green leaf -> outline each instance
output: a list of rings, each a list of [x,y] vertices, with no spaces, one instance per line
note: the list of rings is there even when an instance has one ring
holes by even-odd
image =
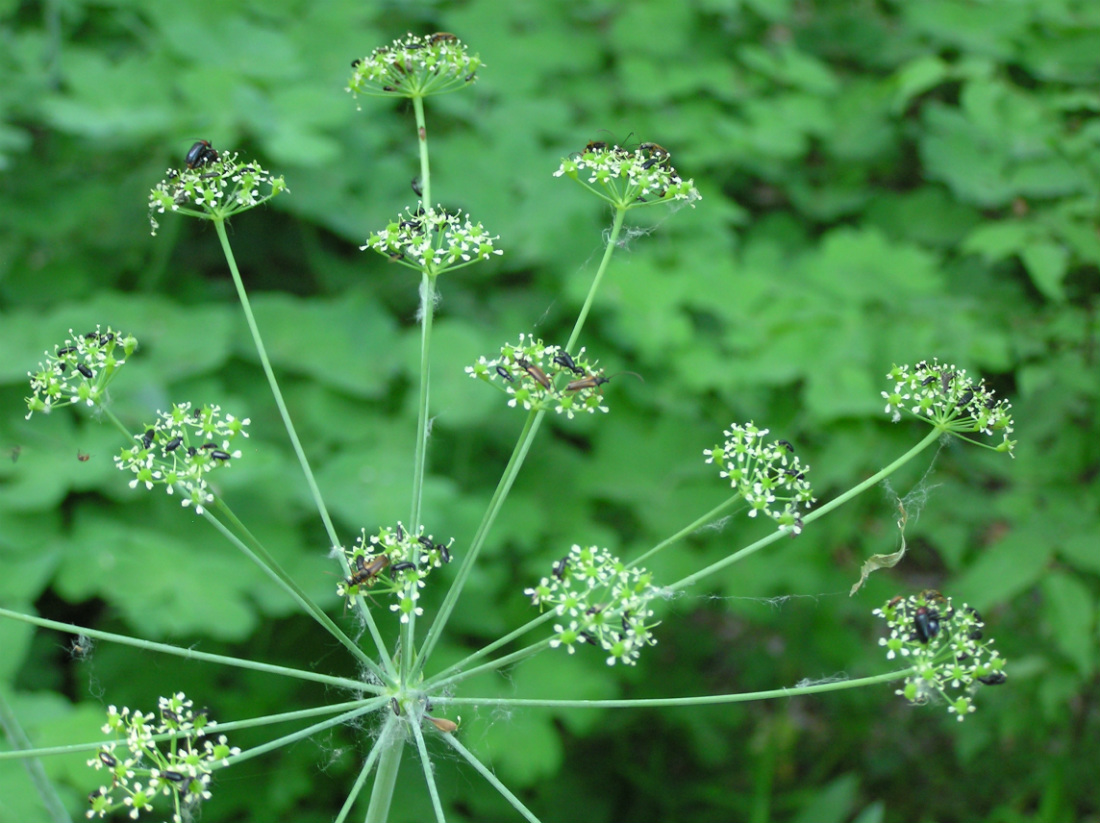
[[[1044,596],[1044,613],[1056,647],[1073,662],[1082,677],[1087,678],[1091,676],[1095,665],[1096,637],[1096,601],[1088,588],[1078,579],[1060,572],[1053,572],[1044,578],[1041,585]]]
[[[1063,245],[1050,242],[1032,242],[1024,248],[1021,255],[1024,264],[1027,269],[1036,288],[1048,298],[1060,302],[1066,298],[1062,283],[1067,273],[1069,259],[1068,252]]]

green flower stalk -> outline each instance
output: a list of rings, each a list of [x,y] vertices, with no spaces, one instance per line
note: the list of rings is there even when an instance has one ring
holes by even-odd
[[[118,468],[135,474],[129,485],[135,489],[140,483],[150,490],[157,485],[163,485],[170,496],[178,489],[181,493],[183,506],[193,506],[199,515],[216,498],[209,490],[207,475],[213,471],[229,467],[242,454],[231,445],[238,436],[248,438],[248,433],[244,429],[251,421],[221,414],[220,406],[208,406],[192,410],[191,403],[174,404],[170,412],[160,412],[156,421],[133,438],[139,442],[114,458]]]
[[[224,221],[239,213],[266,202],[287,189],[283,176],[275,176],[254,161],[241,161],[237,152],[210,152],[212,158],[193,168],[168,169],[165,178],[152,189],[149,199],[149,217],[153,236],[158,232],[159,224],[155,216],[169,211],[198,218]]]
[[[110,785],[102,785],[89,795],[89,818],[102,818],[113,812],[129,808],[128,817],[136,820],[141,812],[153,810],[152,802],[159,796],[171,797],[173,806],[172,822],[178,823],[191,818],[198,803],[211,797],[209,787],[213,769],[228,765],[228,757],[241,753],[237,747],[229,747],[223,734],[215,741],[197,741],[216,723],[207,719],[205,712],[194,713],[192,702],[181,692],[169,697],[159,698],[157,716],[111,705],[103,732],[123,737],[102,746],[95,757],[88,761],[89,766],[110,776]],[[165,745],[163,749],[158,745],[157,735]]]
[[[503,254],[502,250],[495,248],[494,243],[500,236],[491,236],[480,223],[474,224],[460,212],[449,212],[441,208],[424,209],[421,205],[415,213],[408,210],[383,230],[369,235],[361,250],[372,249],[385,256],[392,262],[397,262],[435,277],[446,271],[462,268],[477,261]]]
[[[923,704],[935,698],[946,701],[949,713],[956,714],[959,722],[976,710],[971,696],[981,687],[1006,683],[1005,660],[992,648],[993,640],[982,640],[984,623],[978,612],[964,603],[960,608],[953,607],[951,599],[932,589],[918,595],[894,598],[872,614],[886,620],[890,636],[879,639],[879,644],[887,650],[887,659],[909,659],[915,670],[896,693],[915,704]]]
[[[507,344],[501,348],[499,357],[491,358],[482,357],[472,366],[465,367],[465,372],[473,378],[483,380],[509,396],[508,406],[538,411],[553,410],[572,419],[577,412],[608,412],[602,393],[602,386],[611,380],[597,369],[597,361],[586,359],[583,346],[574,357],[559,346],[545,344],[541,339],[521,333],[517,345]]]
[[[649,622],[654,613],[649,604],[654,598],[663,597],[662,591],[653,585],[651,573],[638,566],[628,567],[606,549],[574,545],[566,556],[554,564],[551,577],[544,577],[537,586],[525,590],[535,606],[551,606],[557,615],[569,618],[568,625],[554,624],[555,637],[550,640],[550,647],[564,646],[571,655],[576,644],[587,643],[599,646],[609,654],[605,661],[609,666],[621,661],[624,665],[635,665],[643,647],[658,642],[650,630],[658,624]]]
[[[354,95],[395,96],[418,98],[454,91],[475,82],[477,69],[483,64],[478,56],[469,54],[465,45],[454,35],[444,31],[425,36],[419,36],[410,33],[403,39],[393,41],[392,45],[379,47],[365,57],[352,61],[353,74],[346,89]]]
[[[733,424],[724,433],[727,439],[724,443],[703,451],[707,462],[716,464],[720,470],[720,477],[727,478],[749,506],[749,517],[755,517],[760,511],[777,522],[781,530],[789,530],[794,534],[801,533],[803,523],[800,514],[800,507],[807,510],[815,500],[810,483],[804,477],[809,470],[794,453],[794,446],[782,439],[765,444],[763,438],[769,433],[769,429],[758,429],[751,421],[745,425]]]
[[[885,410],[898,423],[904,410],[957,437],[995,451],[1012,453],[1016,443],[1007,437],[1014,431],[1014,421],[1010,413],[1011,405],[1006,399],[996,400],[994,391],[986,386],[984,380],[976,383],[966,375],[966,371],[951,364],[941,364],[934,358],[931,363],[922,361],[913,367],[896,365],[886,376],[895,382],[892,392],[882,392],[882,396],[887,402]],[[991,436],[1001,432],[1003,439],[995,448],[963,436],[973,433]]]
[[[102,405],[107,400],[107,386],[137,347],[138,341],[132,335],[124,335],[109,328],[104,331],[98,324],[95,330],[79,336],[71,328],[63,344],[54,346],[54,353],[46,352],[46,360],[36,372],[28,372],[32,394],[26,401],[29,410],[25,418],[29,420],[35,411],[48,415],[53,409],[73,404],[92,406]]]
[[[563,160],[554,176],[566,176],[580,183],[613,206],[624,210],[663,203],[678,203],[693,206],[701,197],[692,180],[683,180],[672,165],[670,152],[655,143],[642,143],[635,149],[631,150],[594,141],[578,154]]]

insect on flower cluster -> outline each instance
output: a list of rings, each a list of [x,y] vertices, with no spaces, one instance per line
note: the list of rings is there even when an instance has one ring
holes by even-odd
[[[553,410],[572,419],[576,412],[609,412],[600,388],[612,378],[597,370],[596,362],[586,358],[583,346],[574,357],[559,346],[545,344],[541,339],[521,333],[518,344],[506,344],[498,357],[490,359],[483,356],[472,366],[465,367],[465,372],[473,378],[487,382],[509,395],[508,406],[521,406],[527,410]]]
[[[265,202],[286,189],[284,178],[275,176],[258,163],[241,161],[237,152],[215,150],[207,140],[200,140],[193,145],[186,155],[183,169],[168,169],[165,178],[152,189],[149,199],[149,218],[154,236],[160,226],[154,215],[169,211],[201,217],[215,217],[225,219]]]
[[[215,405],[192,409],[191,403],[174,404],[170,412],[159,412],[157,421],[133,437],[139,442],[114,458],[118,469],[131,471],[135,476],[130,482],[131,489],[143,484],[150,490],[156,485],[164,485],[168,494],[174,494],[177,489],[182,493],[182,506],[194,505],[200,515],[215,496],[210,492],[207,476],[211,471],[231,465],[231,460],[241,457],[241,451],[233,449],[232,443],[238,436],[249,437],[245,428],[251,421],[221,414],[220,406]]]
[[[54,353],[46,352],[46,360],[36,372],[28,372],[32,394],[26,401],[28,407],[27,420],[37,411],[48,415],[52,409],[78,403],[94,406],[105,401],[107,385],[139,344],[135,337],[117,332],[108,327],[105,331],[98,324],[94,330],[79,336],[70,328],[70,337],[54,347]]]
[[[984,380],[975,382],[967,376],[966,370],[934,359],[930,362],[922,361],[913,367],[896,365],[886,376],[894,382],[892,392],[882,392],[882,396],[887,402],[885,409],[895,423],[901,419],[901,412],[907,410],[919,418],[929,420],[939,427],[957,436],[968,433],[978,433],[989,436],[1001,433],[1004,439],[997,447],[982,446],[1011,454],[1016,444],[1007,437],[1013,432],[1014,422],[1010,411],[1011,405],[1006,399],[996,400],[995,392],[986,385]]]
[[[745,425],[733,424],[724,433],[726,442],[704,451],[706,463],[715,463],[720,468],[720,477],[727,478],[749,506],[749,516],[754,517],[760,512],[776,521],[782,529],[788,529],[798,535],[802,529],[801,508],[808,509],[815,500],[810,483],[805,479],[810,467],[802,465],[790,441],[780,440],[765,444],[764,437],[769,433],[769,429],[758,429],[751,421]]]
[[[408,33],[405,38],[393,41],[391,45],[377,48],[365,57],[353,60],[351,64],[353,71],[347,90],[353,94],[394,95],[409,97],[420,97],[453,91],[464,87],[476,80],[476,72],[482,64],[478,56],[469,54],[465,46],[457,36],[448,32],[438,32],[424,36]]]
[[[397,601],[389,609],[400,614],[402,623],[408,622],[410,613],[421,616],[422,608],[416,605],[420,595],[419,590],[425,586],[425,580],[432,570],[450,562],[453,538],[445,544],[434,542],[430,534],[425,534],[422,526],[415,535],[409,533],[399,521],[396,528],[385,527],[368,538],[364,529],[350,551],[340,548],[345,554],[350,571],[349,577],[337,583],[337,596],[351,598],[366,593],[367,588],[382,594],[394,594]]]
[[[672,165],[670,151],[655,143],[645,141],[632,150],[598,141],[588,143],[583,151],[563,160],[554,176],[566,176],[584,185],[599,196],[617,207],[624,208],[680,201],[694,207],[694,201],[702,198],[692,180],[683,180]]]
[[[658,624],[646,622],[654,615],[649,602],[663,594],[653,585],[651,573],[640,567],[628,567],[606,549],[595,546],[585,547],[574,545],[568,554],[553,565],[551,577],[543,577],[538,586],[524,590],[534,605],[552,607],[557,615],[569,618],[568,625],[554,624],[556,635],[550,641],[550,647],[565,646],[570,654],[575,653],[574,644],[587,643],[599,646],[609,654],[605,661],[610,666],[618,662],[634,666],[643,647],[658,642],[650,630]]]
[[[110,776],[110,782],[90,793],[88,818],[103,817],[120,810],[128,810],[128,818],[137,819],[140,813],[153,811],[153,801],[159,796],[170,797],[173,805],[172,822],[179,823],[185,818],[190,818],[199,802],[209,798],[212,770],[229,765],[228,758],[240,753],[239,748],[228,746],[225,735],[219,735],[215,741],[198,739],[217,724],[207,718],[205,710],[195,713],[192,702],[181,692],[169,697],[160,697],[156,715],[110,706],[103,732],[120,738],[101,747],[87,765]]]
[[[373,249],[385,256],[392,262],[399,262],[419,271],[424,270],[436,276],[444,271],[458,269],[477,261],[503,254],[502,250],[495,248],[494,243],[500,237],[490,235],[481,223],[474,224],[460,212],[450,212],[441,208],[424,209],[421,204],[414,212],[408,209],[382,231],[370,234],[361,250]]]
[[[922,704],[938,697],[946,701],[949,712],[956,714],[959,722],[976,709],[971,698],[979,687],[1003,684],[1007,678],[1004,670],[1006,662],[992,647],[993,639],[983,639],[984,622],[977,611],[965,604],[958,608],[953,607],[951,599],[934,590],[926,590],[918,595],[894,598],[872,614],[886,620],[890,636],[879,639],[879,644],[887,649],[887,659],[905,658],[916,667],[916,672],[906,678],[904,686],[896,692],[914,704]]]

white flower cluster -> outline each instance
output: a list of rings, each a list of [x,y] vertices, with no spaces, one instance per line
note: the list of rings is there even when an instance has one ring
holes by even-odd
[[[575,644],[588,643],[600,646],[608,655],[606,661],[609,666],[619,662],[629,665],[635,664],[643,647],[658,642],[650,630],[658,624],[646,622],[654,615],[649,603],[662,592],[652,584],[652,574],[641,567],[628,568],[607,550],[596,546],[584,547],[575,544],[566,556],[554,564],[551,577],[543,577],[538,586],[524,590],[535,605],[552,607],[559,616],[568,619],[568,624],[554,624],[555,637],[550,640],[550,647],[564,646],[573,655]]]
[[[353,74],[346,90],[353,94],[394,95],[409,97],[420,97],[453,91],[468,85],[476,79],[476,72],[482,64],[478,56],[469,54],[466,47],[459,38],[449,32],[439,32],[424,36],[408,33],[405,38],[393,41],[392,45],[376,48],[370,55],[352,61]]]
[[[168,169],[165,178],[151,191],[149,199],[149,216],[153,236],[160,226],[154,216],[169,211],[205,218],[209,212],[223,219],[263,203],[287,189],[284,178],[273,174],[254,161],[241,161],[237,152],[211,152],[216,158],[192,168]]]
[[[581,183],[611,204],[623,208],[681,201],[694,207],[694,202],[702,198],[692,180],[684,181],[672,165],[670,152],[657,144],[643,142],[633,150],[597,141],[588,144],[584,150],[564,160],[554,173],[555,177],[566,176]]]
[[[894,598],[872,614],[886,620],[890,636],[879,639],[879,644],[887,649],[887,659],[902,658],[916,666],[916,672],[908,676],[897,694],[916,704],[922,704],[937,696],[945,700],[950,713],[956,714],[959,721],[975,710],[971,695],[983,685],[1000,685],[1006,681],[1005,660],[991,647],[993,640],[982,640],[984,623],[978,612],[964,603],[960,608],[952,607],[952,600],[933,590],[926,590],[918,595]]]
[[[500,237],[490,235],[480,223],[474,224],[460,212],[449,212],[441,208],[424,209],[421,204],[414,213],[408,209],[383,230],[369,235],[361,250],[372,249],[389,258],[391,262],[397,262],[419,271],[424,270],[435,275],[504,253],[493,244]]]
[[[992,436],[999,432],[1003,435],[1003,441],[994,450],[1011,453],[1016,443],[1007,438],[1013,432],[1014,422],[1010,411],[1011,405],[1006,399],[996,400],[994,391],[982,380],[976,383],[967,376],[965,369],[933,359],[931,363],[922,361],[913,367],[896,365],[886,376],[895,383],[891,392],[882,391],[882,397],[887,401],[885,409],[895,423],[901,419],[901,411],[908,410],[917,417],[931,421],[942,428],[957,435],[965,433],[977,433]]]
[[[195,804],[210,797],[211,772],[216,767],[229,765],[228,757],[240,754],[240,749],[228,746],[225,736],[220,734],[216,741],[198,739],[216,724],[208,719],[204,710],[195,714],[192,702],[181,692],[169,697],[160,697],[157,715],[111,706],[102,732],[122,737],[99,748],[96,757],[87,761],[88,765],[109,775],[112,781],[90,793],[88,818],[102,818],[115,811],[127,809],[130,819],[137,819],[141,811],[153,811],[152,801],[159,795],[170,796],[174,806],[173,823],[192,818]],[[171,735],[166,752],[157,747],[156,735]]]
[[[396,528],[385,527],[368,538],[364,529],[350,552],[342,547],[337,549],[345,554],[352,574],[337,584],[337,595],[341,597],[355,597],[371,589],[383,594],[395,594],[396,602],[390,606],[390,610],[399,613],[401,622],[408,623],[410,614],[420,615],[424,612],[417,603],[426,578],[432,570],[450,562],[453,538],[445,544],[434,542],[431,534],[425,534],[422,525],[415,535],[408,532],[399,521]],[[381,583],[379,589],[373,589],[376,583]]]
[[[130,488],[136,488],[140,483],[150,490],[156,485],[164,485],[168,494],[174,494],[177,488],[182,492],[182,506],[194,505],[197,513],[201,514],[205,506],[215,499],[209,490],[206,475],[213,470],[231,465],[231,460],[241,457],[241,451],[232,449],[232,441],[238,436],[249,437],[244,427],[250,424],[250,419],[239,419],[231,415],[222,416],[220,407],[215,405],[192,409],[190,402],[174,405],[171,411],[158,413],[158,420],[134,438],[139,442],[114,458],[119,469],[131,471],[135,476],[130,482]]]
[[[514,407],[521,406],[527,410],[553,410],[572,419],[576,413],[608,412],[602,392],[602,386],[611,380],[595,367],[597,362],[588,360],[582,347],[574,357],[559,346],[545,344],[541,339],[521,333],[517,344],[502,347],[500,356],[490,359],[483,356],[472,366],[466,367],[465,372],[472,377],[490,383],[509,396],[508,405]]]
[[[54,353],[46,352],[46,362],[39,364],[38,372],[29,372],[32,396],[26,399],[28,409],[27,420],[37,411],[48,415],[52,409],[76,403],[93,406],[105,399],[107,385],[138,345],[136,338],[114,331],[109,327],[104,331],[98,324],[95,330],[79,336],[69,328],[70,337],[61,344],[54,346]]]
[[[811,485],[805,477],[810,467],[802,465],[791,443],[782,439],[765,444],[764,437],[769,433],[769,429],[758,429],[751,421],[745,425],[733,424],[724,433],[727,439],[724,443],[703,451],[708,463],[714,463],[720,468],[720,476],[729,479],[732,485],[749,505],[749,516],[754,517],[760,512],[776,521],[781,528],[799,534],[803,528],[799,508],[808,509],[814,501]]]

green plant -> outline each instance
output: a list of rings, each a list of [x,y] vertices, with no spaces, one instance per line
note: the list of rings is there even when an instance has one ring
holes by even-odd
[[[437,707],[486,706],[699,705],[811,694],[906,678],[906,696],[917,702],[959,686],[948,707],[961,719],[972,710],[972,689],[1003,680],[1001,657],[979,654],[977,613],[932,594],[890,603],[881,610],[892,630],[890,654],[912,656],[914,665],[871,677],[760,692],[632,701],[514,700],[456,695],[458,684],[480,673],[504,668],[555,646],[573,653],[588,644],[602,647],[607,663],[631,664],[654,639],[661,603],[787,536],[797,536],[820,517],[879,482],[946,435],[1002,435],[994,450],[1011,452],[1012,416],[984,382],[970,380],[963,369],[934,360],[892,370],[886,410],[897,420],[909,412],[933,427],[921,441],[879,473],[815,510],[805,465],[787,440],[766,441],[767,429],[733,423],[722,443],[704,453],[735,490],[731,497],[633,560],[621,561],[603,547],[574,545],[527,594],[544,612],[479,651],[428,676],[427,666],[547,413],[609,412],[603,393],[611,380],[591,354],[577,345],[613,255],[636,232],[625,224],[628,212],[694,203],[699,193],[675,171],[670,151],[652,142],[631,149],[595,142],[563,162],[556,173],[582,183],[610,205],[614,215],[604,254],[568,341],[551,345],[527,333],[469,367],[466,372],[500,390],[510,406],[528,412],[524,427],[480,525],[468,546],[438,541],[425,525],[423,499],[428,449],[432,329],[440,275],[501,253],[483,226],[433,203],[424,100],[430,94],[462,88],[473,80],[480,63],[449,35],[413,36],[358,61],[349,87],[358,94],[406,97],[413,103],[420,151],[422,203],[368,238],[365,246],[419,275],[421,350],[413,492],[409,521],[362,531],[356,544],[347,548],[336,532],[279,388],[225,231],[227,217],[285,191],[282,180],[229,152],[172,174],[154,190],[150,206],[155,213],[176,211],[209,220],[217,231],[260,358],[344,578],[335,586],[368,631],[376,652],[369,654],[295,584],[209,482],[241,456],[234,443],[250,421],[182,402],[134,435],[105,407],[106,387],[137,347],[134,338],[109,328],[74,336],[58,345],[33,377],[30,412],[46,412],[72,402],[101,409],[133,443],[116,460],[134,475],[133,485],[162,486],[199,514],[258,565],[353,655],[364,671],[359,679],[329,677],[236,659],[221,663],[306,678],[357,694],[356,700],[276,717],[218,724],[223,731],[314,714],[335,716],[261,746],[239,752],[220,740],[200,770],[191,745],[200,732],[181,695],[162,701],[155,734],[122,722],[128,711],[114,712],[113,730],[125,729],[133,759],[153,759],[141,789],[125,783],[132,775],[113,773],[133,809],[147,808],[151,790],[167,792],[180,805],[205,793],[207,769],[232,765],[329,728],[379,712],[384,718],[341,818],[348,812],[372,770],[377,768],[367,819],[387,818],[406,741],[416,742],[437,817],[443,814],[423,731],[429,725],[529,819],[533,816],[459,739],[456,721],[429,714]],[[777,531],[679,580],[659,583],[639,564],[739,506],[775,520]],[[462,557],[457,573],[427,633],[417,635],[420,591],[454,554]],[[194,652],[5,612],[7,616],[76,634],[186,656]],[[397,642],[385,635],[373,596],[394,598],[388,610],[397,613]],[[506,653],[496,654],[554,618],[553,634]],[[103,767],[129,769],[110,746],[91,761]],[[187,743],[159,761],[148,742]],[[103,812],[127,800],[112,801],[107,789],[91,801]]]

